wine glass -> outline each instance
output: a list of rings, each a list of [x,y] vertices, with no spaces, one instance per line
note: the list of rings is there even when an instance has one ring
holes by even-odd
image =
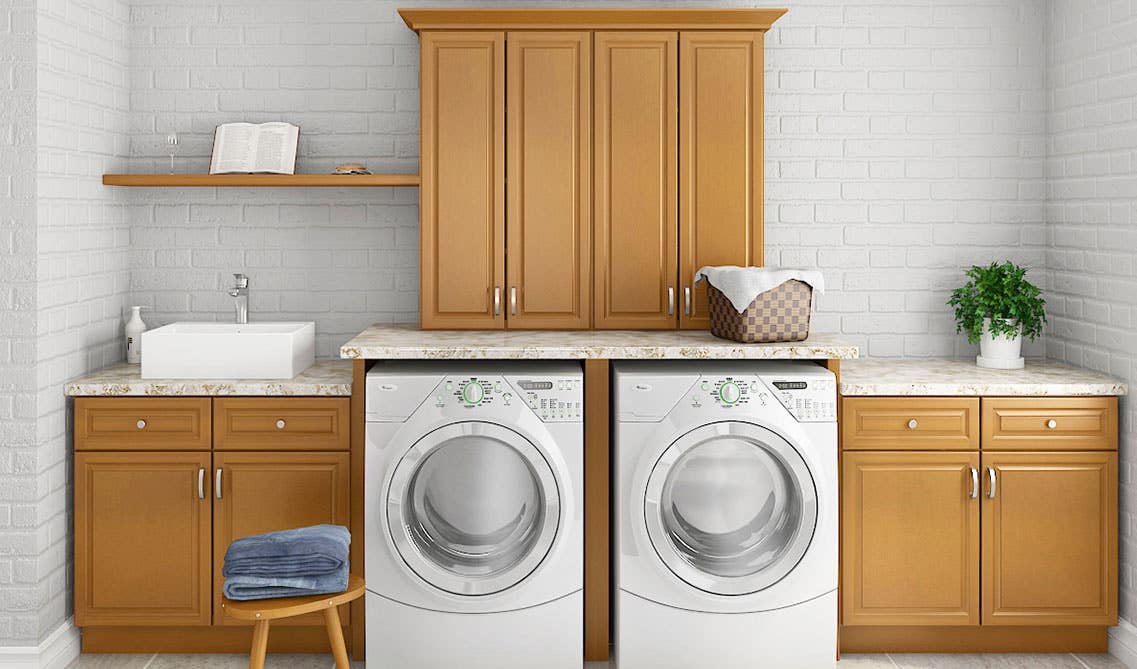
[[[175,157],[179,143],[179,138],[177,132],[171,132],[166,135],[167,150],[170,160],[170,173],[171,175],[175,173]]]

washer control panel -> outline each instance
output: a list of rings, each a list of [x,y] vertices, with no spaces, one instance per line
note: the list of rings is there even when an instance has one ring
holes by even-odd
[[[519,377],[511,380],[521,398],[539,418],[546,422],[571,422],[583,420],[583,380],[578,378],[553,378]]]
[[[472,409],[476,407],[500,403],[508,406],[514,398],[499,378],[471,376],[467,377],[458,376],[448,377],[437,387],[433,400],[436,407],[456,406]]]
[[[695,407],[713,405],[728,409],[753,403],[765,405],[770,396],[764,385],[751,375],[740,374],[720,377],[702,376],[691,392],[690,404]]]
[[[771,393],[799,422],[828,422],[835,421],[837,416],[837,404],[836,381],[831,378],[816,378],[769,377],[764,380]]]

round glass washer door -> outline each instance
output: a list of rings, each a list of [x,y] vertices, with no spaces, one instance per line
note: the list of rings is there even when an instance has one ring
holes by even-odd
[[[454,594],[470,596],[488,595],[511,588],[532,573],[546,556],[557,534],[561,506],[556,478],[546,459],[526,437],[497,424],[468,420],[439,428],[420,438],[396,465],[386,501],[389,529],[398,554],[417,575],[431,585]]]
[[[752,423],[723,422],[701,426],[681,436],[661,455],[649,477],[645,498],[645,519],[649,537],[659,557],[676,576],[695,588],[718,595],[744,595],[758,592],[778,582],[792,570],[808,550],[817,522],[817,499],[815,485],[804,460],[793,446],[778,434]]]

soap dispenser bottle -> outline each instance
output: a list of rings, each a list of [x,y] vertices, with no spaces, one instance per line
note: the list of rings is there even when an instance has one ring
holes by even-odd
[[[137,364],[141,362],[142,344],[142,334],[146,331],[147,327],[141,317],[140,312],[143,306],[131,306],[132,314],[130,320],[126,323],[125,329],[126,358],[128,363]]]

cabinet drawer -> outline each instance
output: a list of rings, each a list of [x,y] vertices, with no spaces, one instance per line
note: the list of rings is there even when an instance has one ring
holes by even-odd
[[[982,447],[987,450],[1116,450],[1118,446],[1118,413],[1116,397],[1036,397],[1032,398],[986,398],[982,399],[983,413]]]
[[[209,398],[182,398],[82,397],[75,400],[74,446],[76,450],[210,450],[211,407]]]
[[[220,398],[214,400],[215,423],[213,431],[214,449],[221,450],[350,450],[349,398],[274,398]]]
[[[843,399],[842,436],[842,448],[848,450],[977,450],[979,446],[979,398],[875,397],[856,397]]]

